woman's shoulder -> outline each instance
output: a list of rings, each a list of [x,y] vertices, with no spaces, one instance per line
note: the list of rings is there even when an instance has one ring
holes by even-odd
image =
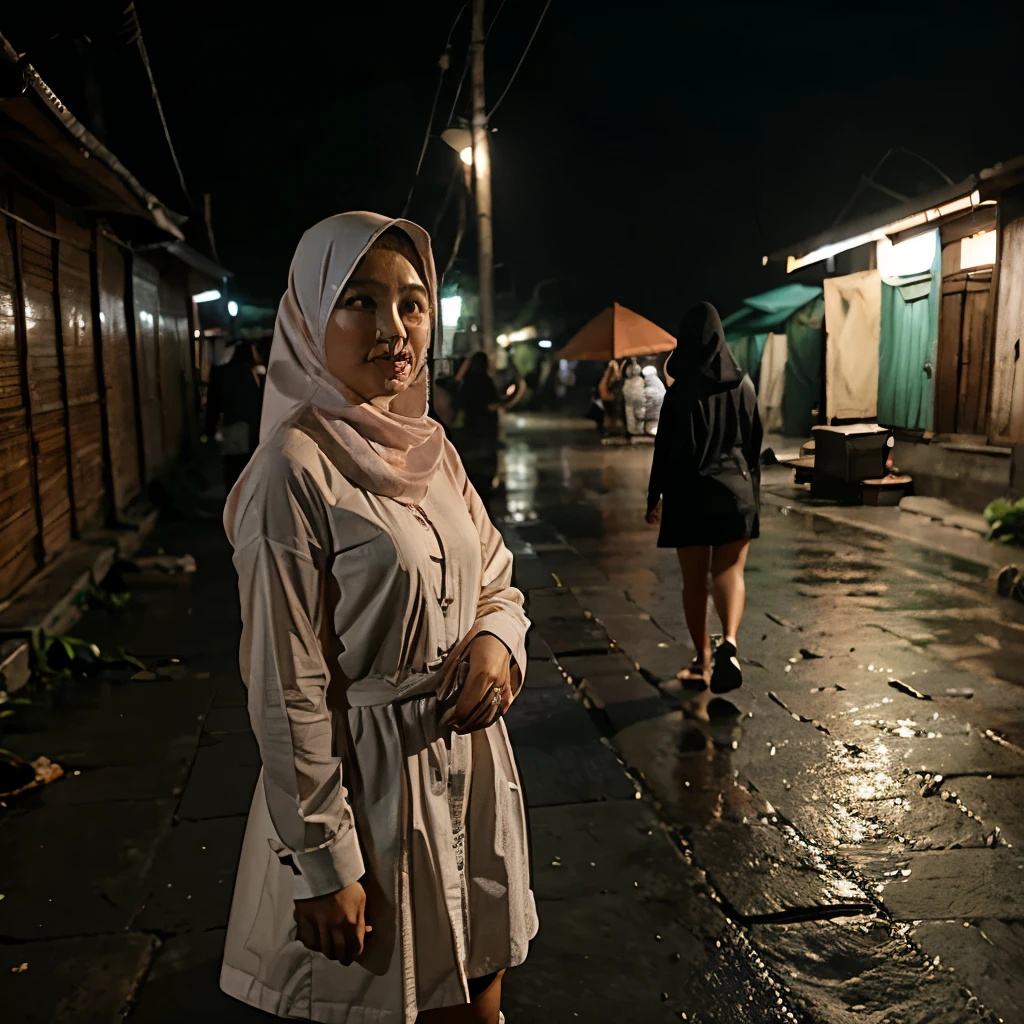
[[[278,485],[286,481],[316,475],[322,468],[324,456],[315,440],[294,424],[283,424],[260,443],[249,464],[249,474],[265,485]]]

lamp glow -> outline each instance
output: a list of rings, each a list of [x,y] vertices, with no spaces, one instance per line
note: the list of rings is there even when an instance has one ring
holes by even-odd
[[[997,235],[995,231],[989,230],[962,239],[961,244],[960,269],[962,270],[995,264],[997,251]]]
[[[931,269],[935,256],[938,239],[938,230],[931,230],[894,245],[887,239],[882,239],[877,242],[877,264],[882,279],[904,277],[926,272]]]
[[[548,349],[552,348],[553,342],[550,340],[538,340],[538,347],[544,349]]]
[[[198,293],[192,296],[193,302],[200,303],[219,300],[221,297],[221,292],[216,289],[212,289]]]
[[[442,325],[443,327],[456,328],[461,317],[463,301],[461,295],[453,295],[455,296],[444,297],[440,300]]]
[[[466,147],[460,151],[460,158],[466,166],[470,166],[473,161],[473,152],[472,147]]]
[[[228,312],[231,317],[237,317],[239,309],[237,302],[233,300],[230,300],[227,305]]]

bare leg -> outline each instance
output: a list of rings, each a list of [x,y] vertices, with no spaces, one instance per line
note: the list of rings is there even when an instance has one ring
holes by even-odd
[[[737,637],[745,606],[745,588],[744,571],[749,545],[748,539],[713,548],[711,556],[711,593],[714,604],[721,621],[724,641],[737,647]]]
[[[504,971],[500,971],[484,988],[470,983],[470,990],[474,997],[470,1004],[428,1011],[418,1014],[417,1024],[498,1024],[499,1020],[501,999],[501,987]]]
[[[701,662],[705,672],[709,670],[711,659],[711,643],[708,631],[708,578],[712,549],[705,546],[691,546],[676,549],[683,579],[683,607],[685,620],[692,639],[697,657]]]

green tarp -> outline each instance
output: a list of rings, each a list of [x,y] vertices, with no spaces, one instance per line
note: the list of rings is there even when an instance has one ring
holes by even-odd
[[[821,286],[812,286],[799,283],[791,283],[758,295],[744,299],[741,309],[722,320],[727,342],[737,340],[745,336],[777,330],[798,310],[823,294]]]
[[[941,274],[941,250],[938,244],[931,272],[901,279],[896,283],[882,282],[879,357],[878,422],[885,426],[928,431],[933,427],[934,378],[938,341]]]
[[[784,434],[788,437],[809,437],[812,427],[818,420],[816,413],[821,401],[822,381],[824,306],[824,298],[817,298],[796,311],[785,323],[784,329],[787,339],[787,356],[782,408]]]

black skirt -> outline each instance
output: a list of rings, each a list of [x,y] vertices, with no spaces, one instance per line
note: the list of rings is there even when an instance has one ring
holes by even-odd
[[[694,546],[720,546],[744,540],[756,539],[759,535],[759,516],[756,485],[753,489],[753,500],[749,501],[734,488],[713,477],[699,476],[689,481],[687,485],[664,495],[663,499],[658,547],[675,548]]]

